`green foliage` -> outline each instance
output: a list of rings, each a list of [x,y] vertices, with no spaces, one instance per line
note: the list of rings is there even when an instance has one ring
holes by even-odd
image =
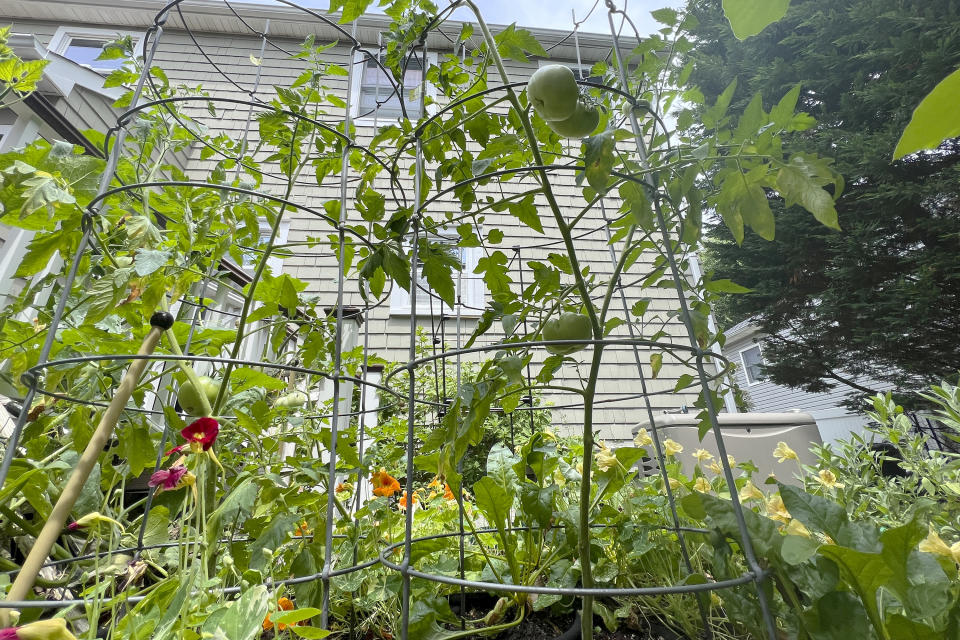
[[[956,105],[960,98],[960,69],[952,73],[933,88],[918,105],[894,150],[893,159],[897,160],[907,155],[921,150],[934,149],[946,140],[960,136],[960,118],[956,118]]]
[[[838,386],[860,395],[876,392],[869,379],[893,384],[901,391],[915,390],[955,374],[957,357],[957,267],[954,240],[960,231],[957,184],[960,148],[948,139],[936,153],[910,155],[893,164],[889,159],[916,103],[960,64],[956,5],[952,2],[845,1],[828,5],[810,0],[793,0],[785,18],[742,42],[731,36],[717,0],[695,0],[689,5],[699,24],[692,30],[701,44],[689,55],[690,81],[714,108],[699,111],[705,135],[725,110],[759,113],[758,106],[771,104],[769,123],[787,123],[778,143],[796,152],[766,180],[755,173],[717,172],[715,180],[730,176],[717,204],[727,228],[713,223],[707,234],[705,266],[719,278],[727,278],[752,290],[749,294],[719,297],[716,315],[724,328],[751,317],[769,337],[763,352],[771,381],[817,393]],[[725,207],[732,203],[754,201],[763,230],[776,220],[776,236],[770,243],[740,232],[739,222]],[[809,157],[831,162],[829,172],[809,168]],[[793,102],[816,119],[789,117]],[[695,115],[689,116],[692,129],[699,129]]]

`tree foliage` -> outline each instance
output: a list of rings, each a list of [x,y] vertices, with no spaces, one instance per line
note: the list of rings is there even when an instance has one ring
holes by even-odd
[[[718,305],[722,326],[753,317],[770,337],[764,355],[773,381],[816,392],[866,376],[907,389],[955,374],[960,354],[960,246],[960,140],[947,140],[935,151],[914,153],[895,163],[891,156],[917,102],[960,64],[960,4],[954,1],[846,0],[834,3],[794,0],[785,18],[741,43],[730,34],[719,0],[691,0],[690,8],[700,21],[693,33],[701,44],[692,54],[696,65],[691,77],[709,103],[721,96],[732,80],[738,80],[730,108],[741,111],[757,92],[771,105],[793,86],[801,86],[798,108],[815,116],[818,126],[786,134],[784,144],[831,159],[847,183],[836,204],[840,231],[820,224],[790,198],[783,200],[766,191],[776,219],[776,238],[769,242],[749,234],[739,247],[726,226],[717,223],[707,235],[708,263],[718,278],[729,278],[752,289],[751,294],[729,297]]]

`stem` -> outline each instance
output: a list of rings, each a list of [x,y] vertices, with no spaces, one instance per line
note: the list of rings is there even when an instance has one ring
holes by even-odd
[[[27,597],[51,549],[60,535],[74,505],[108,441],[148,362],[145,357],[132,361],[114,396],[102,417],[44,525],[6,597],[7,602],[22,600]],[[142,343],[137,355],[148,356],[154,351],[164,331],[155,325],[149,330]],[[0,625],[9,626],[11,610],[5,609],[0,612]]]

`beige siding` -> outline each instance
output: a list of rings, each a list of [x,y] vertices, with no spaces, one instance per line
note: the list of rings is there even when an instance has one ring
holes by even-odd
[[[203,33],[194,35],[207,56],[202,55],[185,32],[176,30],[180,20],[174,15],[158,49],[155,64],[164,68],[172,84],[203,85],[212,99],[245,98],[254,88],[258,71],[262,74],[256,96],[267,101],[273,96],[273,86],[290,83],[302,69],[302,61],[291,60],[282,52],[268,45],[259,68],[251,62],[250,55],[259,56],[261,41],[257,36]],[[607,348],[600,376],[596,423],[603,437],[618,441],[629,440],[631,426],[647,417],[642,398],[611,402],[641,392],[633,349],[620,345]],[[334,228],[306,212],[291,213],[288,242],[297,245],[296,255],[284,260],[283,270],[307,282],[309,290],[331,306],[336,300],[337,260],[326,243],[309,248],[299,245],[311,237],[325,237]],[[540,237],[508,214],[487,213],[482,222],[484,231],[499,227],[505,238],[498,247],[487,247],[488,252],[498,249],[513,259],[515,246],[521,246],[521,261],[544,260],[550,252],[565,254],[556,225],[542,196],[537,198],[545,233]],[[655,255],[649,251],[624,276],[628,306],[645,297],[654,299],[645,320],[637,326],[647,338],[662,327],[681,345],[689,344],[678,322],[666,315],[678,305],[672,288],[641,288],[636,282],[643,279],[651,267]],[[388,303],[370,312],[366,323],[372,351],[390,360],[405,360],[409,341],[409,317],[390,315]],[[582,265],[602,281],[612,268],[602,213],[598,207],[585,216],[576,231],[578,253]],[[655,414],[693,404],[696,393],[669,394],[683,370],[668,354],[658,380],[650,379],[650,350],[640,352]],[[216,118],[210,118],[204,105],[188,108],[215,135],[223,131],[235,139],[242,135],[249,109],[242,105],[219,104]],[[320,210],[325,201],[339,198],[339,176],[329,176],[318,186],[309,167],[301,176],[292,198]],[[586,204],[571,171],[554,173],[556,196],[567,217],[572,217]],[[576,355],[584,364],[579,371],[566,365],[555,384],[578,387],[580,374],[587,375],[589,351]],[[426,214],[440,220],[446,212],[459,212],[459,204],[450,193],[431,205]],[[576,431],[582,422],[582,409],[555,412],[558,424]],[[342,44],[325,52],[328,61],[346,67],[351,63],[350,49]],[[194,148],[188,170],[193,177],[201,179],[215,160],[199,161],[199,148]],[[47,40],[56,27],[48,24],[17,22],[14,30],[28,30]],[[525,65],[510,61],[509,72],[512,80],[522,81],[538,67],[535,61]],[[331,77],[326,83],[330,91],[346,97],[347,77]],[[346,284],[345,304],[363,306],[354,280]],[[531,187],[530,178],[522,182],[502,183],[503,194],[518,193]],[[283,181],[276,177],[266,177],[263,190],[276,194],[283,193]],[[456,324],[450,319],[443,330],[448,346],[456,345]],[[357,127],[357,143],[366,144],[375,131],[368,125]],[[336,124],[344,118],[342,110],[329,106],[323,120]],[[461,341],[465,341],[475,326],[475,318],[463,318]],[[502,337],[494,327],[478,344],[496,344]],[[548,395],[553,404],[569,404],[577,399],[569,395]],[[298,50],[297,40],[276,38],[277,45],[292,51]],[[606,202],[608,216],[615,217],[620,203],[611,196]],[[611,307],[612,315],[623,316],[620,300],[616,296]],[[492,182],[485,192],[496,197],[502,186]],[[257,143],[257,128],[255,119],[249,137],[251,147]],[[628,337],[627,327],[619,327],[613,336]],[[406,192],[412,196],[413,180],[405,177]],[[522,278],[529,285],[533,273],[526,267]],[[361,220],[350,203],[348,207],[351,220]],[[521,279],[519,268],[511,272],[515,283]],[[420,323],[430,329],[429,318]],[[382,178],[377,186],[388,186]]]

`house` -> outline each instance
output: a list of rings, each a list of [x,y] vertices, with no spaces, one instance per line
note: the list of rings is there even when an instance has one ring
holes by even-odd
[[[303,70],[303,61],[290,58],[307,36],[334,45],[324,51],[325,60],[351,72],[325,79],[329,91],[341,98],[342,107],[326,107],[325,119],[339,124],[349,112],[359,145],[368,144],[380,126],[396,122],[403,108],[416,121],[420,103],[411,95],[391,98],[384,72],[362,51],[352,49],[343,34],[356,34],[366,51],[382,51],[389,17],[365,14],[353,24],[338,27],[309,12],[280,3],[230,3],[219,0],[186,0],[170,8],[153,64],[163,69],[171,84],[202,85],[216,109],[216,116],[205,115],[205,106],[186,107],[212,134],[256,144],[257,126],[250,126],[253,108],[230,100],[268,101],[276,95],[275,87],[293,82]],[[120,35],[130,36],[138,47],[167,0],[6,0],[0,8],[0,23],[13,23],[13,32],[33,39],[40,56],[77,68],[84,92],[97,92],[96,80],[120,61],[95,61],[102,46]],[[652,349],[621,344],[607,348],[600,379],[595,423],[603,437],[615,443],[630,440],[630,428],[646,415],[637,368],[642,366],[654,413],[676,411],[696,402],[696,388],[672,392],[686,369],[670,354],[665,356],[658,376],[650,368]],[[337,304],[338,261],[334,252],[313,242],[331,232],[330,226],[299,209],[283,220],[278,239],[290,249],[270,265],[299,279],[330,308]],[[472,332],[490,297],[483,281],[472,272],[485,249],[469,247],[458,256],[466,267],[458,279],[457,308],[446,308],[428,291],[418,291],[418,324],[428,331],[436,348],[461,346]],[[478,235],[497,229],[502,237],[497,247],[510,263],[514,282],[532,281],[531,260],[547,261],[549,254],[563,251],[552,216],[540,215],[545,234],[534,237],[507,212],[486,212]],[[394,286],[384,303],[364,311],[358,341],[387,361],[407,361],[410,338],[410,294]],[[585,77],[595,61],[610,59],[611,39],[608,35],[582,33],[571,39],[569,32],[534,28],[530,30],[550,53],[550,60],[507,61],[511,80],[524,81],[542,64],[561,62]],[[648,310],[637,326],[652,333],[660,329],[679,343],[687,343],[683,325],[672,313],[677,301],[672,288],[640,287],[641,275],[655,270],[656,251],[642,253],[625,282],[623,308],[616,299],[617,314],[624,315],[636,304],[649,299]],[[620,203],[613,195],[584,215],[578,240],[583,265],[602,278],[612,268],[606,217],[615,215]],[[462,24],[449,21],[426,41],[428,66],[444,55],[466,56],[480,43],[476,34],[464,48],[455,44]],[[298,182],[291,199],[317,207],[340,198],[338,176]],[[576,396],[545,392],[544,400],[558,407],[553,414],[558,427],[578,431],[582,420]],[[555,173],[558,201],[573,217],[585,204],[572,171]],[[211,291],[217,305],[202,322],[227,324],[242,304],[238,294],[227,291]],[[191,179],[204,180],[215,162],[195,144],[184,157],[183,170]],[[435,216],[459,210],[459,203],[451,193],[431,204]],[[347,281],[343,304],[365,309],[355,280]],[[521,192],[520,185],[492,182],[487,188],[490,196]],[[421,63],[407,67],[404,83],[415,87],[424,77]],[[577,386],[580,373],[568,364],[555,384]],[[110,118],[77,120],[74,127],[103,129]],[[477,346],[496,344],[504,335],[497,327],[478,341]],[[15,253],[0,268],[0,282],[6,282],[15,268]],[[228,265],[241,280],[251,264]],[[348,215],[360,220],[352,194],[347,199]],[[279,189],[278,179],[266,176],[262,190]],[[3,115],[16,126],[30,113]],[[429,104],[436,95],[427,84],[428,112],[439,107]],[[404,188],[413,191],[413,178],[403,173]],[[625,326],[613,330],[614,337],[629,337]],[[454,226],[438,231],[438,237],[456,233]],[[374,383],[380,376],[372,368],[365,373]],[[66,106],[80,101],[64,95]],[[576,154],[580,146],[571,143],[570,152]],[[21,247],[22,238],[8,241]],[[270,231],[264,220],[261,233]],[[543,206],[538,196],[532,204]]]
[[[763,373],[763,334],[757,325],[750,320],[745,320],[725,331],[726,339],[722,352],[727,359],[736,365],[736,383],[748,398],[750,411],[771,412],[798,411],[808,413],[815,419],[824,443],[835,442],[862,431],[868,420],[865,415],[852,411],[841,404],[850,390],[838,385],[829,391],[821,393],[812,393],[776,384],[766,379]],[[872,380],[858,380],[856,382],[879,391],[889,390],[891,386]]]

